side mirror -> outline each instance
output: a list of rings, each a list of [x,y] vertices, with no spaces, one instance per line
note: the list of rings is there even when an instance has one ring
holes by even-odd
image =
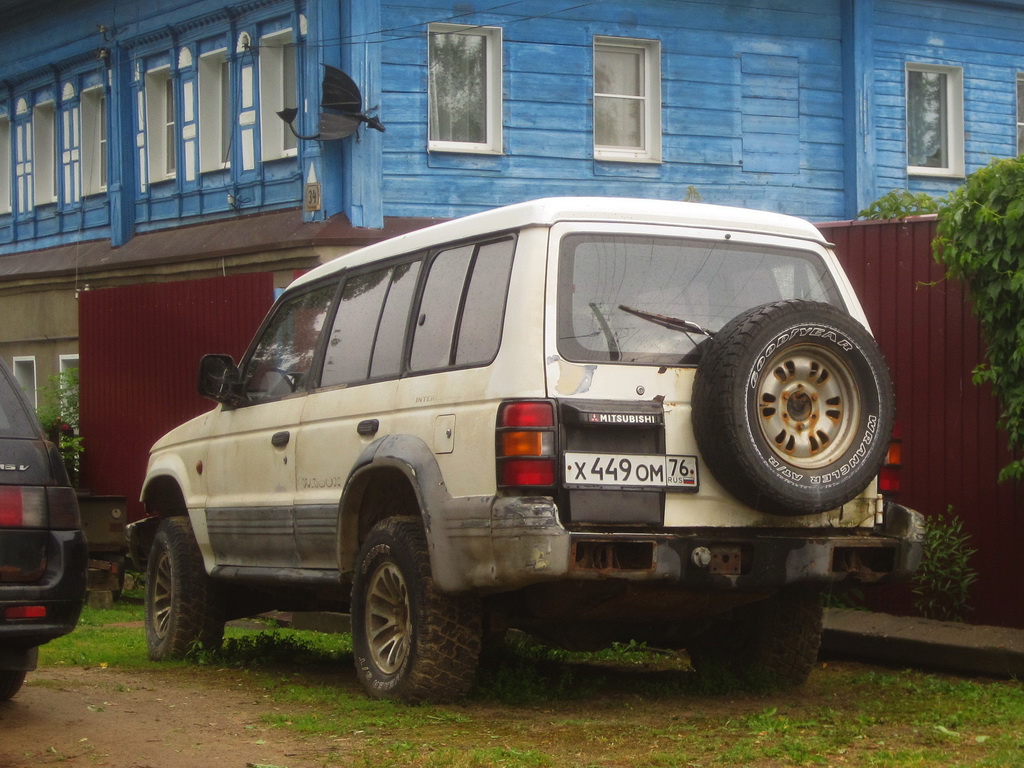
[[[240,390],[240,376],[239,371],[232,357],[224,354],[208,354],[201,357],[198,379],[198,392],[203,396],[224,404],[233,406],[242,403],[245,399]]]

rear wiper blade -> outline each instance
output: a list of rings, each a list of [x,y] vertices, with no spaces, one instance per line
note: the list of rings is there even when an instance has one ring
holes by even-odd
[[[714,338],[714,332],[692,321],[659,314],[622,305],[618,305],[618,309],[667,328],[687,332],[694,332],[702,334],[710,338]]]

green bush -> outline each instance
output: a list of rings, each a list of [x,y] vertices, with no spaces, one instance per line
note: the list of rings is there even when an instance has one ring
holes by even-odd
[[[948,275],[966,283],[973,310],[984,335],[987,361],[974,370],[975,384],[989,383],[1001,402],[1000,424],[1006,430],[1010,448],[1018,452],[1024,447],[1024,323],[1020,322],[1024,314],[1024,157],[1015,159],[995,160],[970,175],[965,183],[942,203],[934,249],[935,258],[946,266]],[[1000,480],[1024,478],[1024,465],[1019,454],[1000,472]]]
[[[858,218],[873,220],[882,220],[901,219],[911,216],[931,214],[937,213],[941,202],[926,193],[912,193],[908,190],[893,190],[878,199],[867,208],[858,213]]]
[[[914,610],[926,618],[950,621],[964,621],[971,608],[970,601],[970,588],[978,576],[970,564],[970,558],[977,551],[969,546],[970,534],[963,529],[963,521],[956,516],[950,507],[947,514],[940,513],[928,520],[921,565],[916,572],[911,583],[914,596]]]

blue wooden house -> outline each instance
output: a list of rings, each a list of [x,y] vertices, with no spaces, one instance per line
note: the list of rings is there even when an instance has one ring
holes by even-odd
[[[8,0],[0,33],[0,348],[30,392],[61,367],[79,363],[79,322],[87,322],[95,349],[103,351],[104,322],[82,317],[76,299],[83,291],[261,273],[279,287],[300,271],[360,245],[435,220],[539,196],[574,194],[692,199],[778,211],[821,221],[847,219],[893,188],[943,195],[989,159],[1024,153],[1024,0],[479,0],[446,4],[423,0],[138,0]],[[156,345],[173,321],[155,319],[141,328]],[[229,307],[210,310],[209,327],[221,327]]]

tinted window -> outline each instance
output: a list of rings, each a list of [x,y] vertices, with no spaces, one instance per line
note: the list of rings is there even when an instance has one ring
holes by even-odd
[[[38,433],[34,425],[33,418],[24,402],[19,386],[13,376],[8,374],[6,368],[0,366],[0,437],[15,437],[38,438]]]
[[[504,315],[505,302],[513,251],[513,240],[506,240],[480,246],[474,263],[459,332],[455,364],[462,365],[489,362],[495,355],[499,346]]]
[[[465,246],[440,253],[431,265],[419,310],[415,331],[410,368],[414,371],[435,369],[450,365],[451,350],[453,345],[456,322],[461,304],[468,269],[475,250],[475,246]]]
[[[463,246],[439,253],[431,265],[416,321],[410,367],[413,371],[428,370],[455,365],[483,364],[492,360],[499,346],[509,278],[515,241],[512,237],[493,242]]]
[[[371,377],[396,376],[401,372],[401,367],[407,322],[420,268],[420,261],[394,267],[392,274],[390,287],[377,332],[371,368]]]
[[[560,353],[570,360],[585,362],[636,362],[667,365],[696,362],[696,346],[707,337],[699,328],[714,332],[742,311],[768,302],[792,298],[823,302],[842,307],[840,296],[824,262],[814,252],[729,243],[653,237],[582,234],[568,236],[562,241],[559,270],[558,340]],[[700,327],[681,328],[681,321],[686,321]]]
[[[392,269],[386,268],[348,278],[345,283],[338,310],[328,343],[321,382],[323,386],[345,384],[367,379],[375,335],[383,304],[387,295]]]
[[[270,401],[306,389],[317,343],[336,289],[335,285],[327,285],[293,297],[278,306],[265,328],[244,368],[243,378],[249,399],[254,402]]]

